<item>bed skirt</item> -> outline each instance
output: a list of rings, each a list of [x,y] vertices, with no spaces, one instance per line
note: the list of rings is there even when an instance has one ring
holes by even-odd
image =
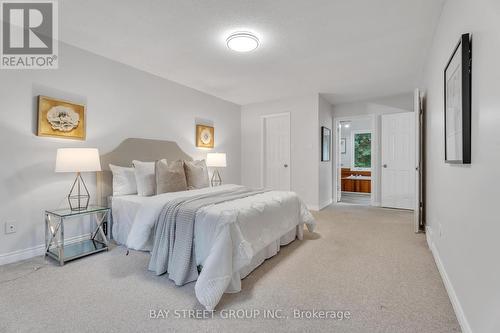
[[[227,288],[226,293],[235,293],[241,291],[241,280],[247,276],[254,270],[260,266],[265,260],[270,258],[276,255],[280,251],[280,247],[287,245],[294,241],[296,239],[303,240],[303,234],[304,224],[302,223],[283,235],[278,239],[274,241],[266,247],[254,255],[251,260],[250,264],[244,267],[238,272],[234,273],[231,282]]]

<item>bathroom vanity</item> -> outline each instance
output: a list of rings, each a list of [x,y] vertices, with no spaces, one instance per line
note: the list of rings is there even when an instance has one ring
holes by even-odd
[[[371,171],[352,171],[348,168],[342,168],[341,179],[341,190],[347,192],[371,193]]]

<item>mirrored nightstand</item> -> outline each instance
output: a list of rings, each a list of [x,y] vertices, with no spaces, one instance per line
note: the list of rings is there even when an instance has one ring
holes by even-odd
[[[108,250],[108,241],[103,229],[104,222],[110,221],[110,208],[94,206],[90,206],[85,210],[75,211],[68,209],[63,209],[49,210],[45,211],[45,244],[46,248],[45,255],[53,258],[57,260],[61,266],[66,262],[95,253]],[[95,223],[96,227],[90,235],[89,239],[70,243],[65,245],[64,236],[64,223],[71,220],[78,220],[77,217],[82,217],[84,216],[90,216],[91,220]]]

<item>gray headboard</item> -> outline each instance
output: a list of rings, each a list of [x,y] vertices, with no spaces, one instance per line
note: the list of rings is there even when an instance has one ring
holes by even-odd
[[[127,138],[119,146],[110,152],[100,156],[101,161],[102,171],[97,173],[97,201],[98,205],[107,206],[108,204],[107,198],[112,194],[112,175],[109,166],[111,164],[121,166],[131,166],[133,160],[150,161],[154,161],[165,158],[169,160],[192,160],[192,158],[181,150],[176,142],[159,140],[132,138]]]

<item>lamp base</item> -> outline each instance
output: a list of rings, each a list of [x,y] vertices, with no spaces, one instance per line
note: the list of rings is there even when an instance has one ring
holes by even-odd
[[[213,187],[222,185],[222,180],[220,176],[219,171],[216,169],[215,169],[212,176],[211,181],[212,188]]]
[[[69,193],[67,197],[70,208],[73,211],[80,211],[87,210],[88,208],[90,197],[89,193],[84,181],[79,172],[78,172],[74,182]]]

